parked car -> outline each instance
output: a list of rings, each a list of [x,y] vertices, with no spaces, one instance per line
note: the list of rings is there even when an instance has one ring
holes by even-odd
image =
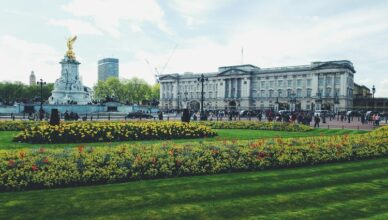
[[[329,116],[329,111],[327,110],[316,110],[314,114],[315,115],[319,116],[317,117]]]
[[[240,110],[240,115],[241,117],[254,116],[256,115],[254,111],[248,110],[242,110],[241,112]]]
[[[284,115],[291,115],[291,111],[289,110],[279,110],[278,113],[283,116]]]
[[[143,118],[150,119],[154,117],[152,115],[141,112],[132,112],[128,113],[125,117],[126,118],[132,119],[139,118]]]

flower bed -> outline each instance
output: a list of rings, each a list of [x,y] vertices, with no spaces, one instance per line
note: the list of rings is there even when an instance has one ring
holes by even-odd
[[[246,121],[227,121],[221,122],[223,121],[208,121],[204,122],[199,122],[199,123],[210,127],[214,129],[243,129],[264,130],[289,131],[301,132],[313,130],[310,126],[308,126],[300,124],[290,123],[272,122],[268,122]]]
[[[319,137],[288,139],[277,138],[265,140],[249,141],[224,141],[204,143],[195,143],[175,145],[169,144],[141,146],[124,145],[116,148],[105,147],[101,148],[85,148],[81,146],[73,149],[67,149],[47,150],[42,148],[38,150],[8,151],[0,151],[0,191],[19,190],[108,183],[143,179],[210,174],[228,172],[258,170],[276,167],[286,167],[337,161],[343,161],[383,156],[388,156],[388,126],[363,135]]]
[[[43,121],[44,122],[36,121],[24,121],[18,120],[20,121],[0,121],[0,131],[20,131],[24,130],[33,126],[36,126],[44,124],[48,124],[47,122]]]
[[[17,141],[31,143],[65,143],[100,142],[116,141],[139,140],[164,139],[173,139],[211,137],[216,135],[216,133],[206,126],[197,124],[192,124],[177,122],[138,122],[134,123],[118,122],[95,122],[93,123],[87,122],[81,123],[62,123],[58,126],[44,125],[27,128],[16,136],[13,141]]]

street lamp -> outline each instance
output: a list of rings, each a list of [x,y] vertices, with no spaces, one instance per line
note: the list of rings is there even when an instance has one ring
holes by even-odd
[[[41,78],[40,81],[37,81],[37,84],[40,85],[40,102],[39,117],[41,121],[43,118],[43,85],[47,84],[45,83],[47,82],[44,82]]]
[[[188,98],[187,97],[188,93],[186,90],[184,93],[185,99],[184,100],[186,104],[186,107],[184,108],[188,109],[188,102],[187,104]]]
[[[322,96],[321,92],[317,92],[316,95],[318,98],[316,101],[316,105],[317,103],[316,107],[317,109],[315,110],[321,110],[321,104],[322,100],[321,96]]]
[[[372,91],[372,95],[373,107],[373,111],[375,108],[375,104],[374,95],[376,91],[376,89],[374,85],[373,84]]]
[[[338,108],[339,100],[338,94],[336,91],[334,98],[334,112],[337,113],[338,112]]]
[[[203,75],[205,74],[200,74],[202,75],[198,78],[198,82],[202,83],[201,84],[201,105],[200,120],[205,120],[207,119],[203,109],[204,93],[204,82],[209,80],[208,79],[208,78]]]
[[[275,111],[278,112],[279,110],[279,94],[276,98],[275,107]]]
[[[291,102],[291,111],[295,111],[295,107],[297,99],[296,101],[296,95],[294,91],[293,92],[291,95],[290,104]]]

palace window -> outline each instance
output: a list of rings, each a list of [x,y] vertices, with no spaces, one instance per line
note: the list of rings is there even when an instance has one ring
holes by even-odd
[[[269,90],[269,97],[272,98],[273,96],[274,91],[273,90]]]
[[[291,97],[291,92],[292,90],[291,89],[287,89],[287,97]]]
[[[311,97],[312,89],[307,89],[307,97]]]
[[[292,87],[292,80],[288,80],[288,83],[287,81],[288,84],[287,85],[289,86],[287,87]]]
[[[312,81],[311,79],[307,79],[307,87],[311,87]]]
[[[302,90],[301,89],[297,89],[297,95],[296,93],[297,97],[302,97]]]
[[[318,84],[319,86],[323,86],[324,78],[323,77],[319,77],[318,80]]]
[[[340,85],[341,78],[339,77],[341,76],[335,76],[335,85]]]
[[[278,87],[282,87],[283,81],[282,80],[278,80]]]
[[[302,79],[297,79],[297,87],[302,87]]]
[[[326,85],[331,85],[332,83],[332,77],[328,76],[326,79]]]
[[[282,90],[280,88],[278,91],[278,97],[282,97]]]

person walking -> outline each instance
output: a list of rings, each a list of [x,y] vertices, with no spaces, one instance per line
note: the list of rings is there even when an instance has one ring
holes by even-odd
[[[314,128],[318,127],[319,129],[320,117],[316,114],[314,117]]]

